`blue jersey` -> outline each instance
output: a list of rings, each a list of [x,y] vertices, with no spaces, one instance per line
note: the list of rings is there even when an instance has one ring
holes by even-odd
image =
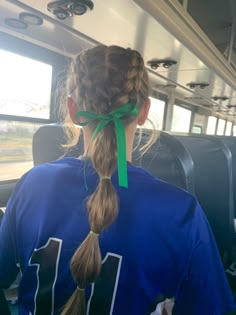
[[[99,240],[103,261],[102,271],[97,281],[86,289],[87,305],[87,315],[144,315],[153,313],[165,299],[174,299],[173,314],[184,315],[222,315],[234,308],[234,303],[212,233],[203,211],[193,196],[178,188],[153,177],[143,170],[128,164],[129,189],[119,187],[116,171],[111,178],[119,196],[119,213],[115,222],[100,234]],[[59,314],[61,309],[76,288],[70,272],[69,266],[72,255],[90,231],[86,207],[86,199],[94,190],[98,183],[98,177],[89,162],[86,168],[86,181],[89,191],[85,189],[84,174],[84,161],[73,158],[65,158],[54,162],[42,165],[34,168],[22,177],[10,199],[0,229],[0,286],[6,288],[13,282],[20,268],[22,277],[19,288],[19,315],[40,315]]]

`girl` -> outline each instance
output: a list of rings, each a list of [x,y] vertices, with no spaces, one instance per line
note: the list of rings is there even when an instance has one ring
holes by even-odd
[[[83,126],[84,146],[84,155],[79,158],[65,158],[32,169],[20,180],[8,204],[0,230],[0,286],[5,289],[12,283],[20,269],[22,276],[19,289],[19,315],[47,315],[51,314],[76,315],[86,314],[95,315],[143,315],[163,312],[184,315],[223,315],[235,307],[211,230],[203,212],[195,198],[188,193],[158,179],[131,164],[132,147],[136,126],[143,125],[147,118],[150,105],[148,97],[148,77],[141,55],[136,51],[115,46],[97,46],[78,55],[73,64],[68,84],[68,114],[72,121],[68,131],[72,144],[77,142],[72,123]],[[169,307],[163,310],[165,300]],[[170,308],[170,299],[175,302]]]

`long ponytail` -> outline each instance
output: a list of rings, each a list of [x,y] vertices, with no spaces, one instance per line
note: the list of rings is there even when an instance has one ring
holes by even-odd
[[[138,52],[115,46],[98,46],[77,56],[73,69],[74,76],[70,82],[70,90],[74,91],[75,100],[79,110],[86,110],[100,114],[107,113],[129,102],[136,104],[136,106],[141,106],[148,96],[148,79],[142,58]],[[99,177],[99,183],[95,190],[89,198],[87,202],[88,217],[90,228],[90,232],[74,254],[71,261],[71,269],[72,275],[77,285],[76,289],[63,310],[62,315],[85,315],[86,311],[85,298],[85,293],[84,289],[90,284],[95,282],[101,270],[102,259],[99,244],[99,234],[113,223],[117,216],[118,212],[118,199],[116,191],[111,181],[111,177],[117,165],[117,146],[114,126],[111,122],[99,132],[90,144],[86,153],[90,160]],[[123,121],[126,126],[135,118],[128,117]],[[94,130],[95,125],[89,127]]]

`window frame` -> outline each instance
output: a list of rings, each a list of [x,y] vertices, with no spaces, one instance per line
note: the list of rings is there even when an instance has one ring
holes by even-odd
[[[43,47],[33,44],[22,39],[16,38],[8,34],[0,32],[0,49],[4,50],[10,53],[14,53],[21,56],[51,65],[52,69],[51,93],[49,109],[49,118],[47,119],[32,117],[21,116],[0,114],[0,121],[3,120],[17,121],[37,123],[51,123],[56,121],[54,115],[54,110],[56,106],[55,92],[58,73],[62,72],[68,65],[70,58],[49,50]]]
[[[57,79],[59,74],[65,71],[72,58],[65,56],[41,46],[31,43],[23,39],[14,37],[14,36],[1,32],[0,33],[0,49],[12,53],[31,59],[51,65],[52,67],[51,93],[49,109],[49,118],[47,119],[42,118],[21,116],[13,115],[0,114],[0,121],[10,121],[30,123],[41,124],[47,124],[56,122],[57,120],[55,116],[55,109],[57,109],[59,104],[56,103],[56,93]],[[10,178],[12,179],[0,180],[0,185],[6,185],[9,183],[13,184],[19,180],[19,178]]]
[[[165,131],[166,129],[167,121],[167,117],[169,102],[168,95],[160,92],[158,94],[155,90],[151,96],[152,97],[156,98],[164,102],[164,111],[163,118],[162,131]]]

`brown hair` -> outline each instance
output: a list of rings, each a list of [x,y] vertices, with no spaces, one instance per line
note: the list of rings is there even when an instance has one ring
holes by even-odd
[[[135,104],[139,109],[148,97],[149,91],[148,75],[141,56],[137,51],[116,46],[109,46],[99,45],[89,50],[81,52],[76,58],[72,64],[71,75],[68,81],[68,92],[72,94],[78,110],[84,110],[100,114],[108,113],[130,102]],[[89,284],[95,281],[99,274],[101,269],[101,256],[98,237],[95,233],[100,234],[106,228],[115,220],[118,212],[118,203],[117,194],[110,179],[117,165],[117,155],[115,131],[113,124],[109,124],[102,129],[90,144],[88,150],[87,155],[90,159],[100,179],[99,183],[96,189],[89,198],[87,204],[89,223],[91,229],[94,233],[90,233],[76,251],[71,261],[71,270],[73,277],[79,288],[83,289]],[[85,315],[85,294],[83,290],[76,289],[66,305],[62,313],[64,315]],[[78,139],[78,133],[75,129],[71,129],[71,123],[67,128],[67,135],[70,137],[72,145],[76,144]],[[127,117],[122,120],[126,127],[136,117]],[[91,123],[88,127],[93,131],[97,124]]]

